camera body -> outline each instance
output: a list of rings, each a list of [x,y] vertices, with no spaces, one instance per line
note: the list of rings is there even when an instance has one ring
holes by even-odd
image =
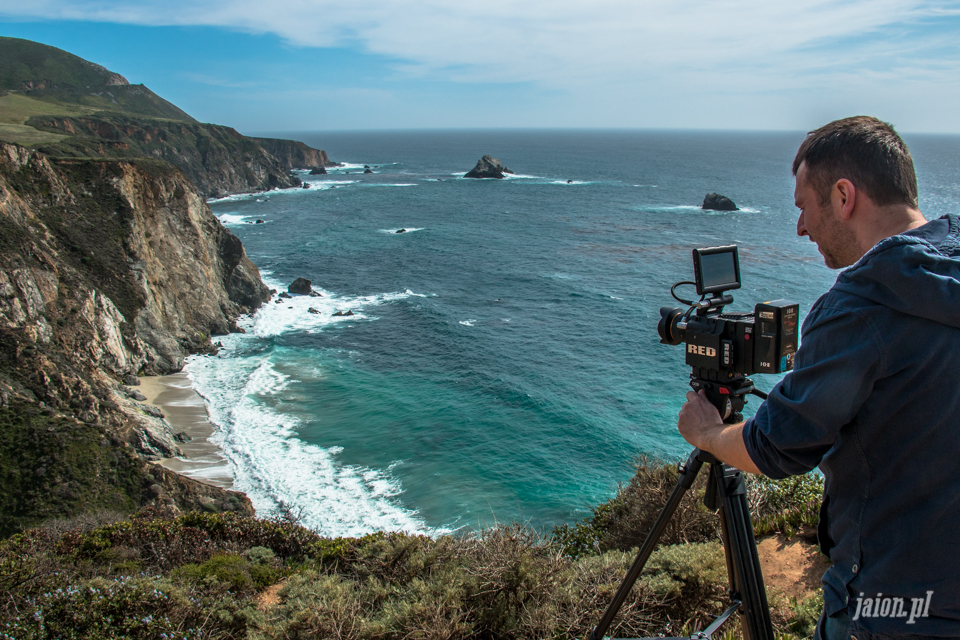
[[[781,299],[757,304],[752,313],[724,313],[722,308],[734,301],[726,292],[740,287],[739,259],[736,245],[693,250],[695,282],[676,283],[695,285],[702,300],[692,303],[688,310],[666,307],[660,308],[661,318],[658,328],[662,343],[674,345],[685,343],[686,364],[693,368],[692,378],[722,383],[757,373],[781,373],[791,370],[798,345],[799,307],[797,303]]]
[[[757,304],[753,313],[708,313],[688,319],[682,338],[686,345],[686,364],[695,369],[743,375],[751,375],[755,373],[782,373],[792,369],[794,355],[797,349],[798,305],[786,300],[776,300]]]

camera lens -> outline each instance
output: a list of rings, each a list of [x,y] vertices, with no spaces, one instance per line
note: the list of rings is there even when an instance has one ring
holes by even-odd
[[[677,325],[684,312],[679,308],[661,307],[660,312],[661,318],[658,324],[658,331],[662,344],[678,345],[682,341],[684,332]]]

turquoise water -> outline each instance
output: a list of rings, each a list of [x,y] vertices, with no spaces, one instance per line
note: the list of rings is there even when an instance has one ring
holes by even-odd
[[[658,344],[659,306],[673,306],[669,285],[692,276],[691,248],[737,242],[744,284],[732,309],[745,310],[760,300],[784,297],[800,302],[802,315],[836,279],[810,241],[796,237],[790,162],[803,134],[600,132],[383,132],[296,136],[349,164],[324,176],[302,176],[313,188],[226,199],[210,203],[215,214],[239,237],[271,286],[280,289],[302,275],[325,297],[269,303],[246,323],[248,334],[227,336],[220,357],[195,357],[187,368],[219,429],[215,437],[233,466],[237,488],[247,492],[262,515],[274,514],[281,502],[302,513],[305,524],[329,535],[354,535],[383,528],[435,532],[520,520],[541,529],[583,517],[630,477],[631,465],[641,453],[676,459],[689,449],[674,429],[689,377],[681,349]],[[924,211],[928,218],[959,209],[960,138],[908,137],[918,166]],[[504,181],[460,179],[484,152],[499,158],[517,174]],[[730,196],[743,210],[729,213],[705,212],[697,208],[710,190]],[[758,386],[767,390],[776,380],[757,375]]]

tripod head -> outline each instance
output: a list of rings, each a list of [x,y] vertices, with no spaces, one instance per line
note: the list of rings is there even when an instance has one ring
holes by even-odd
[[[751,394],[766,400],[767,394],[756,389],[752,380],[744,377],[738,377],[722,382],[716,380],[719,376],[711,374],[710,378],[699,377],[697,373],[713,373],[695,369],[690,378],[690,386],[697,392],[703,389],[707,398],[718,410],[723,421],[728,424],[734,424],[743,420],[742,410],[746,402],[746,395]]]

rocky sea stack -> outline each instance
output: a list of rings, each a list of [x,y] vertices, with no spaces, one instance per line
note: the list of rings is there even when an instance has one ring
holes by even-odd
[[[475,167],[464,175],[465,178],[474,178],[479,179],[488,178],[503,179],[506,174],[514,174],[509,168],[503,166],[500,160],[489,155],[484,155],[477,163]]]
[[[305,295],[309,295],[312,291],[312,282],[299,276],[295,281],[288,286],[288,292],[292,294]]]
[[[728,197],[715,193],[707,193],[702,204],[702,209],[707,210],[730,211],[740,210],[735,203]]]

